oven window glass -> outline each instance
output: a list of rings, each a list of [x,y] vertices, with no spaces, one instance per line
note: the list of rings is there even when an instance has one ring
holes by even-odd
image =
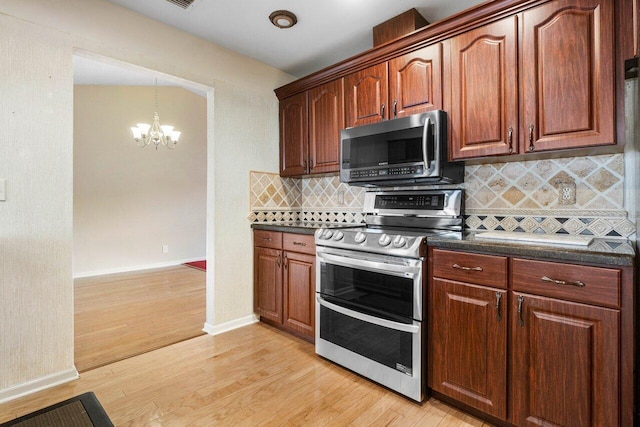
[[[413,293],[414,279],[398,277],[380,273],[325,263],[321,263],[321,293],[328,296],[347,302],[349,307],[353,309],[363,308],[366,313],[385,312],[409,319],[413,318]]]
[[[320,322],[320,338],[384,365],[412,376],[413,363],[412,333],[399,331],[362,321],[336,312],[321,305]]]

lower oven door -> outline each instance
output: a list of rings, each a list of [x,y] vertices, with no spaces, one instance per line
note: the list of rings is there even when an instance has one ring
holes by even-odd
[[[317,294],[316,311],[316,353],[351,370],[419,402],[424,399],[424,387],[423,374],[426,367],[422,352],[423,332],[422,322],[413,320],[408,323],[402,323],[381,318],[349,309],[324,299],[321,294]]]

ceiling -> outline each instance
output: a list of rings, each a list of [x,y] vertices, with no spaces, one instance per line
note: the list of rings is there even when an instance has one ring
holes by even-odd
[[[482,0],[238,0],[234,1],[212,0],[195,0],[186,10],[166,0],[108,0],[114,3],[270,65],[297,77],[302,77],[372,48],[372,27],[415,7],[427,20],[432,23],[482,2]],[[82,57],[75,57],[75,84],[150,85],[154,84],[156,74]],[[282,9],[289,10],[297,16],[298,24],[289,29],[281,29],[272,25],[268,18],[271,12]],[[159,77],[158,85],[178,85],[194,90],[181,83]]]

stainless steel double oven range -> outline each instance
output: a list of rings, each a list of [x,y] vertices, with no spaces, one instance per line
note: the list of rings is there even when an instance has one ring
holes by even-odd
[[[420,402],[425,398],[426,355],[424,349],[426,330],[425,320],[426,250],[426,237],[436,235],[461,239],[463,220],[463,190],[449,190],[395,191],[374,191],[365,193],[365,207],[366,227],[339,229],[320,229],[316,231],[315,240],[317,249],[316,294],[316,353],[404,395]]]

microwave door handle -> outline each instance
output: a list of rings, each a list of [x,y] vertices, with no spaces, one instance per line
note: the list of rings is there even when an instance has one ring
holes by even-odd
[[[431,153],[433,150],[433,133],[431,123],[431,119],[427,116],[423,130],[423,142],[422,140],[423,148],[423,154],[424,162],[428,170],[431,169],[431,165],[432,159]]]
[[[392,321],[351,310],[329,302],[317,295],[316,298],[318,304],[338,313],[369,323],[395,330],[416,334],[420,332],[420,327],[412,324],[406,324]]]

